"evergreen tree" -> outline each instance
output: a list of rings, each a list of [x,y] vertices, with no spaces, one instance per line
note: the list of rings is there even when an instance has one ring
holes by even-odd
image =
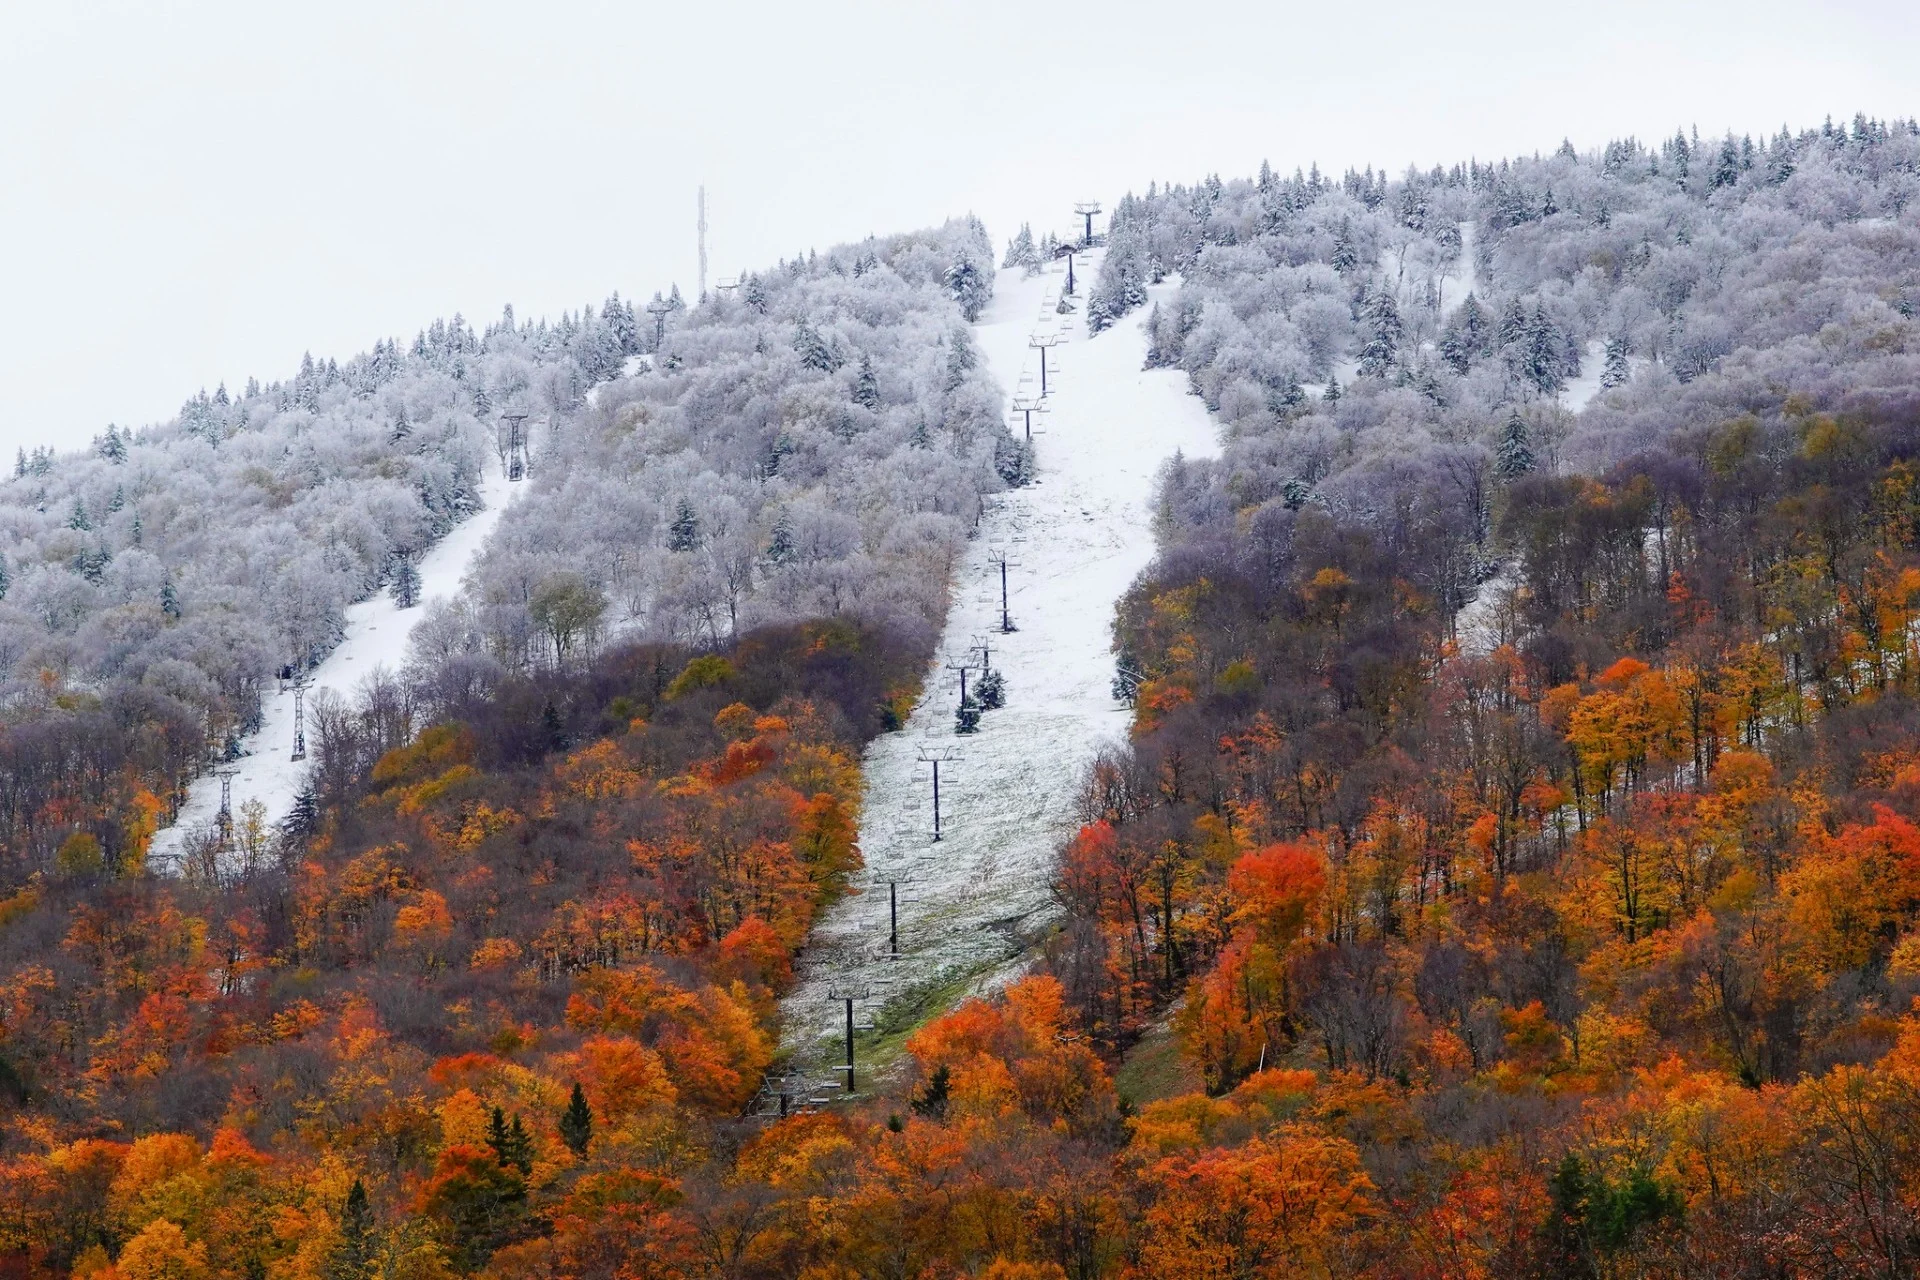
[[[559,1136],[576,1157],[584,1157],[589,1147],[593,1130],[593,1116],[581,1085],[576,1081],[573,1085],[568,1106],[562,1114],[558,1124]]]
[[[830,346],[804,317],[798,321],[792,345],[804,366],[823,372],[831,372],[837,364]]]
[[[22,447],[17,450],[17,457],[14,475],[15,479],[24,478],[28,472],[27,459],[25,449]]]
[[[796,557],[797,553],[789,512],[783,508],[777,516],[772,529],[766,555],[770,563],[777,565],[789,565]]]
[[[1365,304],[1363,319],[1368,335],[1360,355],[1358,370],[1359,376],[1383,378],[1390,372],[1395,362],[1402,329],[1394,299],[1386,289],[1374,291]]]
[[[11,580],[4,556],[0,556],[0,601],[4,601],[11,584]]]
[[[1496,470],[1503,479],[1512,480],[1531,472],[1536,465],[1530,442],[1530,435],[1526,421],[1516,406],[1509,416],[1496,451]]]
[[[356,1177],[347,1195],[339,1221],[340,1242],[328,1262],[327,1273],[329,1280],[361,1280],[370,1275],[373,1259],[373,1218],[368,1196],[362,1180]]]
[[[1630,379],[1630,367],[1628,358],[1630,353],[1628,339],[1622,335],[1609,336],[1606,343],[1604,368],[1600,380],[1601,389],[1610,389],[1624,385]]]
[[[83,501],[76,497],[67,522],[67,527],[77,531],[91,531],[92,527],[90,519]]]
[[[1344,275],[1354,270],[1358,263],[1357,255],[1352,243],[1349,220],[1343,219],[1337,233],[1330,263],[1338,274]]]
[[[1330,373],[1322,396],[1322,403],[1330,407],[1338,403],[1342,393],[1336,376]]]
[[[950,265],[946,273],[945,282],[949,294],[960,308],[967,322],[977,321],[991,293],[991,278],[976,265],[970,256],[963,254]]]
[[[310,784],[302,787],[285,818],[281,822],[279,828],[283,841],[293,849],[303,849],[319,829],[319,811],[316,794]]]
[[[678,500],[675,515],[669,527],[668,550],[678,552],[685,552],[697,549],[701,541],[701,532],[699,519],[689,499],[684,497]]]
[[[116,426],[110,423],[105,433],[98,443],[98,451],[101,457],[116,465],[123,463],[127,455],[125,444]]]
[[[391,593],[396,607],[402,609],[411,609],[419,603],[420,577],[410,554],[404,549],[396,553],[392,579]]]
[[[108,505],[108,512],[116,513],[123,509],[125,504],[124,486],[117,485]]]
[[[966,329],[955,329],[950,336],[945,388],[949,392],[956,390],[964,383],[966,376],[976,365],[976,359],[970,335]]]
[[[1005,687],[1003,674],[998,671],[987,671],[981,676],[974,691],[979,706],[982,711],[998,709],[1005,705]]]
[[[177,622],[183,614],[174,585],[169,577],[163,580],[160,595],[160,604],[164,617]]]
[[[143,525],[140,517],[137,512],[133,519],[130,532],[131,544],[137,548],[143,545]]]
[[[870,410],[877,410],[880,405],[880,395],[878,382],[870,356],[863,353],[860,368],[853,386],[852,397],[854,402]]]

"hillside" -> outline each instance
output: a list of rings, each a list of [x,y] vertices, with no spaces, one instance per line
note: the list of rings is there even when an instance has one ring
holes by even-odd
[[[6,517],[32,536],[19,633],[72,661],[7,686],[0,898],[0,1271],[87,1277],[680,1277],[1905,1276],[1920,1252],[1920,367],[1920,125],[1864,119],[1761,139],[1685,137],[1414,171],[1210,177],[1120,199],[1098,245],[1077,245],[1078,292],[1025,226],[997,274],[977,220],[796,256],[622,337],[624,307],[562,329],[616,337],[596,365],[513,323],[476,340],[483,354],[545,346],[552,418],[518,498],[482,542],[468,500],[425,529],[481,542],[460,593],[420,607],[402,668],[326,704],[295,820],[220,841],[182,876],[146,859],[166,782],[206,762],[204,708],[111,664],[115,598],[98,582],[66,632],[42,619],[66,562],[134,456],[28,461]],[[334,428],[286,387],[250,393],[213,445],[183,422],[134,443],[232,482],[307,436],[365,443],[297,512],[386,493],[395,451],[479,485],[474,391],[415,447],[372,432],[385,393],[350,383]],[[201,545],[167,517],[168,572],[233,598],[219,726],[245,729],[251,579],[230,569],[255,527],[236,506]],[[855,1037],[857,1093],[826,1088],[841,994],[879,1024]],[[1032,336],[1063,335],[1032,447],[1008,423],[1035,386]],[[919,757],[953,750],[949,839],[930,841]],[[948,680],[988,639],[1006,703],[966,707]],[[886,884],[902,888],[901,956],[879,955]],[[383,584],[354,559],[329,620]],[[1015,632],[993,634],[1005,551]]]

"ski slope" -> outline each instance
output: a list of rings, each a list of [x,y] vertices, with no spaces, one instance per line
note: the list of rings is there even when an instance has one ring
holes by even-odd
[[[1037,469],[1035,482],[995,500],[957,573],[949,617],[926,683],[927,694],[902,731],[876,739],[865,755],[866,798],[860,837],[866,865],[851,894],[823,915],[798,963],[796,985],[783,1004],[786,1045],[802,1070],[835,1056],[844,1014],[833,992],[871,993],[858,1006],[863,1020],[880,1013],[889,998],[908,1006],[993,985],[1050,916],[1048,881],[1056,847],[1073,831],[1076,783],[1101,742],[1125,737],[1130,713],[1112,697],[1111,623],[1118,598],[1148,564],[1154,551],[1151,502],[1157,469],[1177,450],[1196,457],[1217,452],[1214,424],[1178,371],[1144,371],[1146,306],[1097,337],[1088,337],[1082,314],[1055,314],[1065,272],[1057,266],[1031,280],[1017,270],[1000,272],[994,299],[975,329],[977,347],[1011,398],[1038,396],[1041,378],[1032,335],[1058,335],[1049,355],[1047,412],[1034,415]],[[959,664],[979,665],[981,640],[1006,683],[1006,707],[986,713],[974,736],[954,733]],[[959,755],[940,769],[943,840],[934,842],[930,766],[919,757],[944,748]],[[898,881],[900,958],[888,959],[888,881]],[[999,555],[1010,558],[1008,604],[1016,631],[1002,635]],[[1081,305],[1098,268],[1098,251],[1077,266]],[[1151,291],[1158,301],[1178,286],[1170,282]]]
[[[409,631],[422,615],[421,608],[399,609],[385,590],[346,609],[344,639],[311,673],[306,698],[308,708],[322,689],[347,697],[379,666],[397,672],[404,661]],[[265,697],[261,729],[243,739],[232,782],[231,805],[236,819],[244,802],[258,798],[266,807],[268,822],[277,823],[289,812],[304,783],[308,762],[291,760],[294,731],[294,694],[280,691]],[[459,594],[468,567],[508,507],[525,489],[524,483],[511,483],[489,464],[481,488],[483,508],[453,528],[423,556],[419,565],[421,602]],[[155,834],[148,857],[157,869],[175,865],[187,834],[213,825],[219,808],[221,781],[210,773],[194,780],[173,825]],[[308,728],[309,761],[314,744],[310,716]]]

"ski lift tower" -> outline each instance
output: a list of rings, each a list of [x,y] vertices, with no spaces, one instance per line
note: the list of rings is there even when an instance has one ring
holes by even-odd
[[[1085,231],[1082,243],[1083,247],[1094,247],[1095,241],[1092,219],[1103,211],[1098,201],[1077,202],[1074,207],[1075,214],[1084,218]]]
[[[672,304],[656,297],[654,301],[647,304],[645,310],[655,318],[655,352],[657,352],[664,339],[664,324],[666,316],[674,310]]]
[[[524,478],[526,470],[524,422],[529,415],[523,413],[503,413],[502,418],[508,427],[508,433],[506,467],[508,480],[517,482]]]
[[[215,769],[214,773],[220,779],[221,787],[220,805],[215,818],[220,844],[223,849],[230,845],[232,829],[231,791],[233,778],[239,771],[237,766],[229,764]]]

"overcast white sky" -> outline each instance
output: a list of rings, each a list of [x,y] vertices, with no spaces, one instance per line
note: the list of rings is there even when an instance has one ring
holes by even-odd
[[[8,7],[0,59],[0,444],[78,446],[107,424],[164,420],[196,388],[290,375],[304,350],[342,357],[456,311],[483,322],[510,300],[523,317],[695,281],[694,188],[706,183],[715,277],[802,249],[978,212],[1001,242],[1020,219],[1064,227],[1074,199],[1111,199],[1150,180],[1251,172],[1265,156],[1278,167],[1429,164],[1672,132],[1770,131],[1864,111],[1885,117],[1920,113],[1920,23],[1909,0],[1554,3],[990,3],[404,3],[85,3]]]

